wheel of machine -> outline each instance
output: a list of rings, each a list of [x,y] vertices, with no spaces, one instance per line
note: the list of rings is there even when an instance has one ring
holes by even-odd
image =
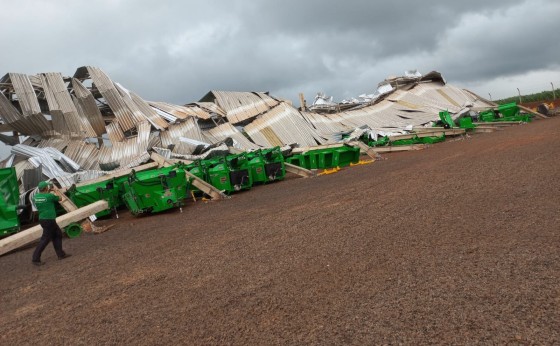
[[[64,229],[69,238],[75,238],[79,236],[82,233],[83,229],[81,225],[77,223],[71,223],[71,224],[65,227],[65,229]]]

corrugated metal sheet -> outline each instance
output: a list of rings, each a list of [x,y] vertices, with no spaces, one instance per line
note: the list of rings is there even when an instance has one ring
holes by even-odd
[[[45,148],[54,148],[59,151],[63,152],[70,142],[70,140],[63,138],[49,138],[51,139],[42,140],[30,146],[34,146],[38,148],[44,149]]]
[[[163,102],[148,102],[150,106],[151,106],[174,116],[179,119],[186,119],[193,116],[203,119],[210,119],[210,114],[198,107],[194,106],[188,106],[190,105],[183,106],[175,105]]]
[[[298,110],[289,105],[282,103],[276,107],[247,125],[244,129],[250,138],[257,144],[264,147],[273,147],[296,143],[302,146],[312,146],[326,143],[326,140],[320,136],[318,132],[305,120]]]
[[[118,122],[115,121],[107,125],[106,126],[107,136],[108,134],[109,139],[112,143],[121,142],[125,140],[125,136],[123,131],[121,129]]]
[[[226,117],[226,111],[223,110],[220,106],[213,102],[194,102],[196,103],[191,103],[185,106],[194,106],[198,107],[209,114],[210,115],[215,114],[222,117]]]
[[[49,108],[50,113],[52,117],[54,130],[60,133],[74,137],[84,138],[89,137],[96,137],[96,133],[86,117],[80,115],[71,97],[60,73],[44,73],[40,75],[42,81],[43,89]]]
[[[121,96],[115,85],[111,80],[101,69],[87,65],[86,68],[97,89],[101,94],[113,112],[119,124],[123,131],[127,131],[135,127],[137,123],[141,122],[144,118],[141,114],[133,112],[128,106]]]
[[[72,85],[75,96],[73,100],[79,113],[87,118],[93,129],[97,137],[101,137],[106,132],[105,125],[102,115],[96,103],[95,99],[91,93],[79,80],[74,78],[72,81]]]
[[[115,85],[127,107],[132,111],[138,121],[148,120],[156,129],[161,130],[167,128],[168,125],[166,121],[161,118],[147,103],[138,96],[132,92],[131,92],[118,83],[115,83]]]
[[[156,112],[158,115],[171,124],[175,123],[180,117],[178,117],[172,114],[155,107],[150,103],[148,103],[152,110]],[[182,116],[181,119],[183,118]]]
[[[194,139],[200,141],[206,141],[206,139],[203,135],[198,125],[196,118],[192,117],[186,120],[186,121],[169,126],[167,130],[160,133],[161,143],[163,147],[167,147],[171,145],[179,146],[179,138],[184,137]]]
[[[52,136],[54,133],[51,122],[46,119],[41,112],[41,111],[34,89],[27,75],[15,73],[9,73],[8,78],[12,85],[21,109],[21,116],[18,116],[16,120],[12,122],[8,121],[12,127],[25,134],[40,134],[46,136]],[[10,111],[4,116],[14,116],[14,114]],[[3,108],[6,108],[4,104]]]
[[[237,144],[238,148],[247,150],[251,150],[261,148],[258,145],[253,143],[244,136],[239,130],[229,123],[225,123],[208,131],[204,132],[205,137],[208,138],[208,141],[214,144],[222,141],[228,138],[232,138]]]
[[[398,108],[397,104],[386,100],[384,100],[376,104],[355,110],[351,110],[334,114],[328,114],[327,117],[334,119],[339,119],[344,124],[350,127],[358,127],[366,125],[373,129],[380,129],[393,127],[396,128],[403,128],[409,125],[409,120],[399,116]]]
[[[17,96],[21,111],[24,116],[28,116],[37,114],[41,114],[41,110],[33,87],[27,75],[23,74],[15,73],[9,73],[9,77],[12,84],[15,92]]]
[[[73,160],[80,165],[83,169],[88,170],[99,170],[98,158],[99,156],[99,150],[95,144],[74,140],[75,141],[70,141],[64,152],[64,154]]]
[[[50,178],[61,177],[71,174],[64,170],[55,160],[55,158],[61,161],[70,162],[71,160],[66,160],[67,158],[59,152],[51,148],[52,150],[35,148],[19,144],[11,148],[12,153],[29,158],[29,162],[35,167],[41,167],[43,174]]]
[[[263,93],[243,92],[217,91],[212,91],[204,97],[202,101],[213,101],[226,112],[226,117],[230,123],[235,124],[257,116],[266,112],[280,103],[278,101]]]
[[[315,113],[309,112],[301,112],[302,116],[311,124],[316,128],[319,133],[324,136],[327,136],[333,133],[344,132],[352,130],[352,127],[347,126],[342,123],[337,119],[330,118],[322,114]]]
[[[13,107],[13,106],[6,96],[0,91],[0,119],[4,122],[9,124],[18,120],[21,118],[19,113],[15,107]]]
[[[138,134],[136,137],[130,138],[120,142],[112,142],[112,147],[101,147],[99,151],[99,165],[102,170],[108,171],[131,164],[133,162],[137,162],[139,157],[144,157],[147,152],[150,139],[150,133],[151,125],[146,121],[137,124]]]

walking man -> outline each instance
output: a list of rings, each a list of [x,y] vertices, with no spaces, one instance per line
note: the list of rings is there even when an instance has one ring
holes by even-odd
[[[33,196],[33,201],[39,213],[39,222],[43,230],[43,231],[40,241],[33,254],[32,261],[33,264],[39,266],[45,264],[40,259],[43,251],[52,240],[54,248],[59,260],[69,257],[71,255],[64,252],[62,248],[62,232],[56,221],[56,212],[55,207],[60,198],[50,192],[52,186],[50,182],[42,181],[38,184],[39,192]]]

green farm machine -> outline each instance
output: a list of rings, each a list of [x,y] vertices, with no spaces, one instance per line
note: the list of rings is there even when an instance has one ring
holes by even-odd
[[[125,204],[132,214],[137,215],[144,213],[156,213],[177,207],[182,207],[188,197],[188,192],[190,189],[190,181],[186,179],[184,167],[181,163],[173,166],[139,172],[132,171],[122,185],[123,191],[122,198]]]
[[[0,169],[0,192],[3,196],[0,200],[0,236],[5,236],[19,231],[20,223],[18,216],[19,194],[19,188],[15,168],[11,167],[12,168],[4,168]]]
[[[250,173],[254,184],[263,183],[261,184],[284,179],[286,174],[283,155],[279,147],[276,147],[271,149],[261,149],[247,153],[247,157],[249,162]]]
[[[286,158],[286,162],[308,169],[327,169],[339,167],[343,167],[358,163],[360,159],[360,147],[346,146],[342,146],[331,148],[324,148],[311,150],[301,153],[297,153]]]
[[[120,191],[118,181],[114,178],[109,180],[100,182],[77,187],[74,185],[66,191],[67,195],[78,208],[85,206],[100,200],[106,200],[109,205],[109,209],[100,212],[95,215],[99,217],[110,215],[111,210],[115,210],[124,204],[120,197]]]

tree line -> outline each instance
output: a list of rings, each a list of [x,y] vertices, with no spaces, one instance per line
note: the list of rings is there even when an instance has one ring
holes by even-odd
[[[554,94],[551,89],[550,91],[542,91],[538,93],[531,94],[525,95],[521,95],[521,99],[522,103],[536,102],[541,101],[548,101],[554,99]],[[502,104],[514,102],[519,103],[519,96],[513,96],[511,97],[493,101],[499,104]],[[555,93],[556,97],[560,97],[560,89],[555,89]]]

